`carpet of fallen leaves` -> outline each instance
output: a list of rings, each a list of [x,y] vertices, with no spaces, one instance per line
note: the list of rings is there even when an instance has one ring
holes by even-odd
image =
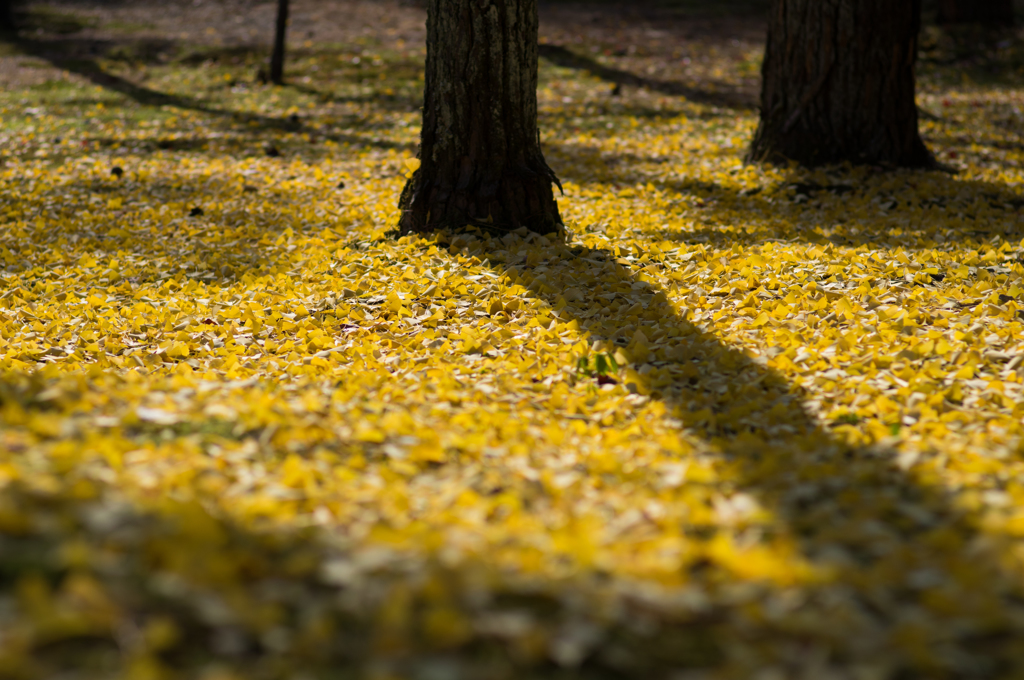
[[[395,239],[395,204],[415,153],[421,44],[370,40],[300,53],[290,67],[295,86],[277,89],[251,84],[257,56],[143,62],[120,57],[62,64],[44,80],[0,95],[0,677],[250,678],[351,677],[431,679],[553,677],[844,679],[1017,677],[1024,672],[1024,346],[1022,85],[922,79],[923,134],[940,159],[958,174],[835,167],[817,171],[742,165],[742,152],[756,125],[753,110],[715,98],[756,72],[757,48],[693,46],[667,58],[678,70],[674,92],[641,51],[603,45],[559,47],[542,66],[541,119],[548,160],[564,182],[565,237],[454,235]]]

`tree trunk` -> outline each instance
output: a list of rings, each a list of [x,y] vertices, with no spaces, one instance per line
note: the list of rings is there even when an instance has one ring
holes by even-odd
[[[938,13],[938,23],[943,24],[972,23],[982,23],[996,26],[1000,25],[1009,26],[1014,23],[1014,11],[1013,0],[939,0]]]
[[[747,158],[752,161],[785,162],[794,161],[806,165],[848,162],[911,167],[930,166],[935,162],[919,136],[915,95],[914,71],[922,0],[859,0],[852,2],[833,0],[773,0],[763,71],[760,123]]]
[[[524,227],[538,233],[554,233],[562,223],[551,185],[559,183],[541,152],[537,121],[538,21],[536,0],[428,0],[426,80],[419,167],[407,183],[400,200],[400,233],[428,233],[442,228],[462,229],[472,224],[498,233]]]
[[[278,9],[275,30],[275,38],[270,67],[270,79],[272,83],[279,85],[284,83],[284,66],[286,46],[286,34],[289,10],[289,0],[278,0]]]
[[[14,19],[14,15],[13,0],[0,0],[0,34],[12,34],[16,32],[16,27]]]

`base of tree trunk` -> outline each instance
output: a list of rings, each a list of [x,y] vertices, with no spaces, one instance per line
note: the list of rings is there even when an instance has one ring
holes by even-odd
[[[15,20],[14,4],[5,0],[0,0],[0,34],[7,35],[15,35],[17,32],[17,26]]]
[[[806,167],[814,167],[844,163],[923,169],[945,169],[936,160],[920,138],[906,140],[907,144],[887,146],[882,143],[850,149],[825,143],[820,139],[809,138],[800,132],[789,134],[783,130],[771,130],[762,125],[757,132],[745,159],[748,163],[764,163],[772,165],[787,165],[795,162]]]
[[[533,169],[508,170],[495,182],[472,176],[472,170],[468,168],[469,182],[459,182],[457,177],[445,177],[440,168],[419,168],[404,189],[399,204],[402,214],[398,225],[401,233],[429,233],[441,229],[459,230],[468,227],[477,227],[490,232],[510,232],[522,227],[539,234],[557,233],[562,223],[551,185],[558,182],[553,173],[541,160],[541,165]]]
[[[524,228],[542,235],[557,232],[562,224],[552,185],[561,185],[543,157],[537,125],[538,22],[536,0],[510,0],[506,2],[484,2],[460,0],[429,0],[427,19],[428,46],[420,158],[421,164],[405,187],[400,200],[399,233],[430,233],[436,230],[475,227],[498,233]]]
[[[862,0],[855,2],[823,2],[819,0],[774,0],[769,23],[768,43],[764,61],[760,124],[746,159],[753,162],[796,163],[808,166],[848,162],[860,164],[925,168],[934,167],[935,161],[919,136],[914,73],[920,17],[920,1]]]

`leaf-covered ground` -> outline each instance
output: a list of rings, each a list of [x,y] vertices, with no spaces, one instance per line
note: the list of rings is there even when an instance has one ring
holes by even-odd
[[[298,44],[287,89],[253,84],[263,53],[240,46],[253,19],[213,21],[211,3],[175,6],[143,26],[136,10],[34,9],[32,29],[0,59],[0,486],[0,676],[22,678],[572,678],[992,678],[1024,675],[1024,346],[1022,80],[1011,68],[979,85],[968,77],[1014,61],[1016,37],[993,46],[984,63],[925,61],[919,100],[927,144],[959,174],[837,167],[818,171],[743,166],[741,156],[754,128],[759,27],[703,15],[618,16],[612,9],[548,8],[542,33],[541,124],[548,160],[564,182],[565,239],[455,235],[394,239],[395,204],[416,149],[423,52],[420,10],[395,3],[297,3],[296,17],[315,10],[350,32]]]

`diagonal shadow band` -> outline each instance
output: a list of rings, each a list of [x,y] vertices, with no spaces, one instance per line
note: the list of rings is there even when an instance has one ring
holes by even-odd
[[[48,40],[31,39],[19,36],[13,41],[16,46],[27,54],[46,60],[54,66],[84,77],[98,86],[117,92],[142,105],[158,107],[167,106],[217,115],[239,117],[258,122],[267,126],[287,129],[296,127],[286,119],[260,116],[256,114],[242,114],[213,107],[193,97],[156,91],[106,71],[98,62],[94,55],[105,52],[110,45],[96,41],[85,41],[67,38]]]
[[[777,373],[688,319],[689,311],[677,310],[646,274],[636,272],[609,251],[544,244],[542,259],[526,258],[532,249],[511,236],[487,242],[480,256],[501,263],[499,270],[553,308],[562,321],[576,320],[598,351],[632,350],[633,363],[624,373],[629,388],[661,403],[686,426],[679,436],[696,436],[715,452],[723,495],[750,494],[772,517],[740,540],[779,553],[796,575],[803,561],[814,576],[781,579],[776,589],[790,599],[791,612],[772,612],[767,609],[741,627],[718,626],[719,645],[753,644],[795,674],[809,654],[819,655],[822,663],[846,670],[873,666],[879,677],[991,677],[1021,666],[1016,643],[1024,632],[1022,591],[1016,568],[1005,566],[1020,541],[985,532],[981,515],[967,510],[955,492],[942,486],[931,462],[906,469],[897,462],[897,451],[882,445],[857,447],[823,425],[804,405],[807,396]],[[737,575],[723,564],[704,564],[690,574],[712,592]],[[685,526],[679,530],[714,541],[720,526]]]
[[[106,70],[93,55],[105,51],[110,45],[95,41],[85,41],[68,38],[47,40],[38,40],[18,36],[12,42],[27,54],[44,59],[54,66],[83,77],[98,86],[120,94],[141,105],[151,107],[170,107],[198,112],[226,120],[247,134],[264,130],[274,130],[299,134],[307,133],[336,142],[358,147],[370,147],[384,149],[406,149],[408,145],[359,135],[345,134],[316,129],[296,117],[270,116],[218,107],[193,96],[161,92],[144,86]]]
[[[584,574],[580,579],[517,581],[495,570],[485,555],[454,566],[429,556],[381,556],[380,547],[339,545],[313,531],[258,531],[188,503],[162,499],[116,506],[84,469],[60,480],[44,475],[0,488],[0,545],[11,558],[0,560],[0,592],[18,592],[18,622],[31,620],[31,653],[58,670],[82,659],[76,643],[130,656],[143,648],[112,633],[108,609],[90,610],[80,594],[94,577],[133,621],[172,620],[181,636],[160,655],[169,667],[191,669],[194,660],[218,660],[248,674],[267,667],[354,673],[381,668],[411,675],[425,665],[444,669],[465,659],[468,677],[598,678],[669,677],[683,669],[748,670],[743,658],[770,663],[783,677],[996,678],[1020,669],[1021,597],[1012,568],[1002,565],[1017,546],[983,531],[981,518],[923,474],[899,468],[890,449],[852,446],[820,425],[784,376],[761,365],[676,310],[649,274],[635,272],[610,252],[509,239],[472,245],[565,321],[576,320],[595,340],[634,355],[623,380],[689,426],[677,436],[695,440],[714,464],[715,478],[691,481],[682,493],[727,499],[738,513],[742,497],[767,511],[745,524],[723,526],[710,508],[664,530],[703,546],[700,559],[683,561],[685,593],[623,583],[605,573]],[[4,376],[0,383],[0,406],[55,407],[40,376]],[[87,566],[72,560],[82,552],[60,548],[69,531],[97,560]],[[77,629],[45,627],[53,610],[76,614]],[[646,354],[634,340],[639,330],[650,339]],[[615,482],[614,493],[637,494],[639,489]],[[686,504],[693,498],[667,495],[662,502]],[[278,624],[290,637],[268,634]],[[560,667],[545,656],[554,648]],[[14,442],[12,427],[0,444]]]
[[[577,54],[562,46],[551,44],[540,44],[539,49],[540,56],[560,67],[584,71],[598,78],[614,84],[643,88],[671,96],[681,96],[694,102],[746,111],[754,110],[753,97],[726,86],[719,91],[691,87],[677,81],[669,81],[639,76],[630,72],[604,65],[590,58]]]

